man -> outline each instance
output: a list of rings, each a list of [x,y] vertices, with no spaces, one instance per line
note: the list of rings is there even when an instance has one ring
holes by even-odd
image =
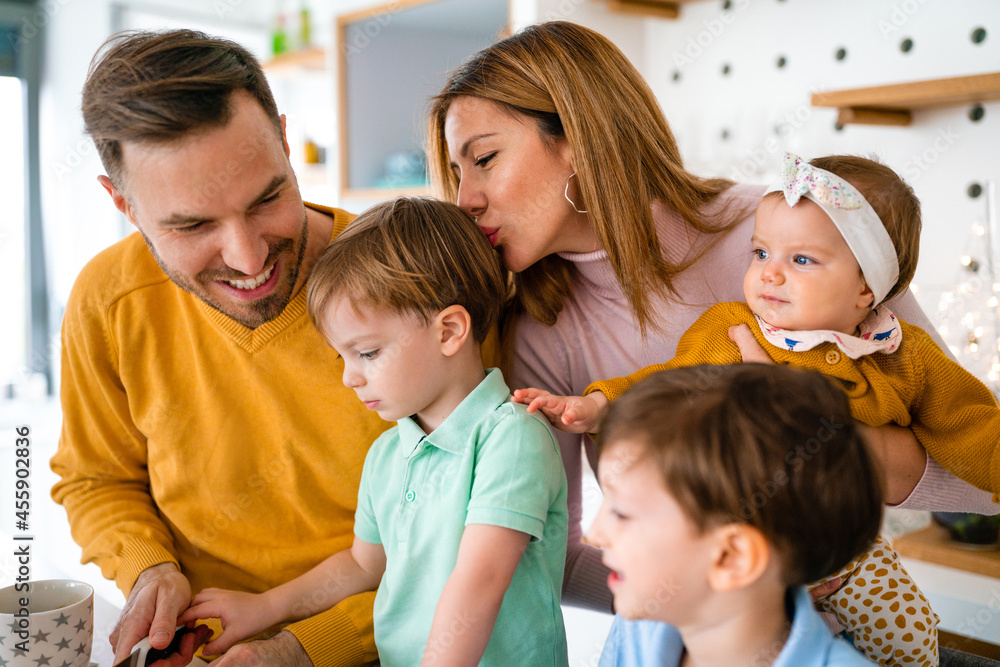
[[[212,585],[260,592],[295,576],[351,544],[357,489],[367,447],[387,425],[365,409],[342,381],[343,362],[310,323],[305,306],[305,280],[328,242],[350,222],[345,212],[303,203],[289,160],[284,125],[258,62],[238,44],[189,31],[115,35],[95,57],[83,91],[83,116],[108,174],[97,179],[138,232],[99,254],[81,273],[68,302],[63,325],[62,379],[63,431],[51,468],[62,477],[52,494],[66,509],[85,562],[96,562],[129,598],[111,638],[117,662],[147,633],[154,648],[166,647],[193,592]],[[216,665],[357,665],[377,659],[372,634],[372,593],[347,599],[326,613],[289,626],[273,637],[233,648]],[[185,638],[179,664],[186,664],[203,633]]]

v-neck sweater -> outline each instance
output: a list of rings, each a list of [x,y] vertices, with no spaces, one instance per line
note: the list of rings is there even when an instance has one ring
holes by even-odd
[[[195,592],[210,586],[261,592],[297,576],[353,542],[353,516],[367,448],[388,425],[367,409],[342,382],[343,362],[309,321],[303,286],[275,319],[251,330],[176,286],[159,267],[137,232],[100,253],[82,270],[68,301],[62,328],[62,400],[64,420],[59,448],[50,465],[62,479],[53,487],[53,498],[66,507],[75,540],[83,547],[82,562],[93,562],[128,595],[141,571],[166,561],[178,564]],[[375,659],[372,625],[372,593],[350,598],[326,613],[289,626],[317,665],[352,665]],[[353,219],[344,211],[311,205],[312,209],[334,217],[334,237]]]

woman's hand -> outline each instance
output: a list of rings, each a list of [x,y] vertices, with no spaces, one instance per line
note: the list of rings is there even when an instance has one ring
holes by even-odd
[[[728,337],[739,347],[743,362],[775,364],[774,360],[768,354],[755,338],[748,325],[746,323],[732,326],[728,329]]]
[[[884,503],[891,505],[898,505],[907,499],[922,477],[927,464],[927,453],[909,429],[894,425],[887,425],[876,427],[859,424],[860,431],[881,465],[886,485]]]

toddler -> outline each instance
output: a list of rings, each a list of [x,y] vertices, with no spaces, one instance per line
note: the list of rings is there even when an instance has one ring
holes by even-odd
[[[729,327],[745,323],[775,362],[813,368],[832,378],[847,392],[855,419],[871,426],[894,424],[910,428],[927,451],[953,474],[995,494],[1000,490],[1000,456],[997,445],[1000,428],[1000,409],[986,386],[948,357],[925,331],[898,320],[882,302],[906,290],[917,264],[920,226],[919,202],[911,189],[888,167],[860,157],[834,156],[807,162],[785,153],[782,179],[768,189],[757,210],[753,238],[753,258],[743,284],[747,303],[721,303],[709,308],[681,338],[675,358],[666,364],[648,367],[628,377],[592,383],[583,397],[560,397],[535,389],[517,390],[514,400],[530,403],[529,412],[540,408],[558,428],[575,432],[595,432],[609,403],[628,386],[655,371],[701,363],[728,364],[741,362],[740,349],[728,338]],[[880,537],[873,549],[827,579],[846,579],[845,586],[822,602],[869,655],[883,664],[899,664],[900,657],[919,649],[921,659],[937,665],[936,615],[909,616],[901,629],[891,603],[862,614],[853,595],[875,598],[899,587],[928,606],[887,543]]]
[[[506,277],[497,254],[466,214],[453,205],[425,198],[399,198],[366,211],[330,244],[312,272],[307,292],[308,311],[319,329],[344,360],[344,381],[372,411],[398,424],[375,441],[363,465],[352,545],[295,579],[258,595],[214,589],[200,591],[180,621],[220,617],[224,632],[204,649],[213,654],[276,624],[313,615],[356,593],[377,589],[374,610],[374,634],[382,667],[421,665],[566,666],[568,659],[560,602],[568,523],[566,479],[556,443],[547,423],[513,402],[499,369],[484,370],[479,348],[497,322],[506,292]]]
[[[617,613],[600,662],[601,667],[628,667],[696,665],[771,665],[775,667],[856,667],[873,664],[845,640],[831,636],[802,584],[840,567],[871,544],[879,528],[882,500],[879,470],[856,427],[844,393],[817,372],[772,365],[744,364],[728,366],[696,366],[656,373],[629,390],[611,407],[598,441],[598,476],[605,498],[588,537],[603,550]],[[746,514],[744,501],[767,488],[766,501]],[[799,451],[824,428],[830,434],[810,454]]]

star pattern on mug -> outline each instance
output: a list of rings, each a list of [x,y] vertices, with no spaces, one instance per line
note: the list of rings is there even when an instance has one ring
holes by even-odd
[[[73,667],[91,664],[92,631],[95,626],[93,615],[95,604],[92,597],[88,600],[83,600],[63,608],[37,613],[33,612],[29,623],[8,616],[0,626],[0,667]]]

